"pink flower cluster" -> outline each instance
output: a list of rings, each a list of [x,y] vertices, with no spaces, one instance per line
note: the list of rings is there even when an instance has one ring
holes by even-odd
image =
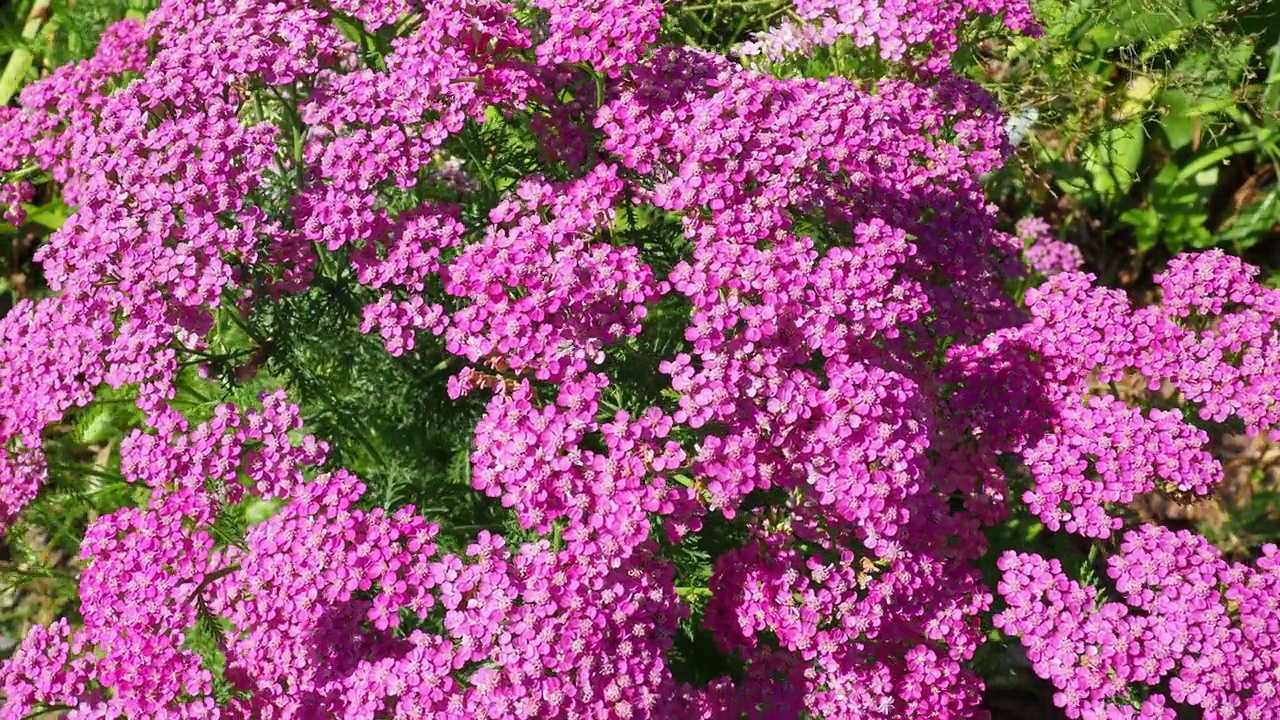
[[[43,704],[67,703],[74,717],[374,717],[393,708],[398,717],[552,717],[566,712],[669,716],[676,695],[663,659],[677,620],[686,612],[675,599],[673,567],[656,557],[642,527],[649,506],[616,493],[576,515],[575,528],[599,527],[593,538],[568,530],[555,548],[546,540],[509,549],[502,538],[482,532],[463,554],[440,554],[434,540],[440,529],[406,507],[393,514],[356,509],[365,486],[344,470],[303,481],[301,473],[323,460],[324,445],[309,437],[292,446],[287,435],[301,423],[297,410],[277,394],[265,398],[261,412],[220,406],[212,420],[193,429],[172,428],[130,438],[125,478],[155,488],[148,508],[125,509],[94,522],[81,550],[88,564],[80,588],[83,627],[70,633],[65,623],[30,634],[0,675],[7,702],[0,717],[19,718]],[[249,528],[242,542],[215,550],[210,525],[246,491],[260,497],[284,497],[290,501],[278,514]],[[221,628],[225,675],[241,696],[225,708],[213,705],[210,672],[183,641],[202,615]],[[441,632],[393,633],[407,615],[441,623]],[[635,513],[629,536],[613,524],[617,505]],[[651,421],[625,432],[653,433]],[[599,552],[610,546],[626,554]]]
[[[1031,322],[997,331],[979,345],[953,347],[949,353],[964,367],[990,361],[993,353],[1010,350],[1025,376],[1018,384],[1039,400],[1034,407],[995,412],[985,409],[979,419],[992,437],[1015,431],[1007,451],[1019,454],[1034,484],[1022,498],[1046,526],[1101,539],[1120,527],[1119,516],[1106,506],[1126,503],[1136,495],[1158,489],[1180,498],[1209,496],[1222,476],[1222,466],[1204,449],[1208,439],[1204,424],[1236,420],[1246,433],[1280,437],[1275,400],[1278,382],[1275,346],[1280,293],[1257,284],[1256,270],[1218,250],[1175,258],[1155,280],[1163,295],[1161,302],[1135,309],[1122,291],[1094,286],[1093,276],[1079,272],[1060,272],[1026,294]],[[1150,389],[1149,408],[1134,407],[1121,402],[1108,385],[1125,379]],[[988,396],[973,400],[975,406],[995,401]],[[963,396],[981,391],[962,389]]]
[[[535,11],[496,0],[299,1],[167,0],[144,22],[115,26],[96,57],[24,90],[22,109],[0,118],[0,171],[50,168],[76,211],[40,252],[55,297],[21,304],[0,321],[0,522],[11,523],[44,483],[43,431],[105,386],[136,388],[148,424],[121,443],[121,474],[151,491],[148,503],[97,519],[85,534],[80,623],[33,631],[0,671],[6,719],[65,704],[68,717],[313,718],[957,718],[978,716],[982,684],[972,665],[994,597],[974,562],[987,552],[986,530],[1010,513],[1010,463],[1032,480],[1022,499],[1051,527],[1102,538],[1117,529],[1111,506],[1153,488],[1204,495],[1220,476],[1196,421],[1237,418],[1256,431],[1276,431],[1275,293],[1258,287],[1248,267],[1219,253],[1177,259],[1160,279],[1165,301],[1140,310],[1078,271],[1056,274],[1018,306],[1004,286],[1027,275],[1018,238],[998,231],[980,182],[1010,151],[998,109],[983,91],[936,68],[911,80],[778,80],[702,50],[652,46],[663,9],[656,2],[534,3]],[[354,474],[323,465],[327,449],[281,392],[263,397],[261,409],[226,407],[188,419],[171,407],[179,365],[208,346],[223,315],[251,324],[263,303],[314,290],[373,300],[348,307],[391,353],[410,357],[430,342],[464,363],[448,393],[490,393],[471,441],[472,486],[506,509],[524,535],[465,534],[409,508],[377,509]],[[945,56],[967,12],[1004,13],[1010,27],[1028,29],[1026,4],[909,3],[886,6],[808,2],[803,11],[895,58],[923,42]],[[1185,672],[1186,698],[1245,703],[1266,695],[1277,660],[1214,619],[1198,625],[1241,672],[1225,682],[1205,669]],[[673,324],[672,349],[653,359],[664,398],[620,409],[635,366],[615,361]],[[682,675],[679,646],[693,622],[734,670],[696,683]],[[1009,631],[1034,637],[1042,624],[1017,624],[1050,595],[1006,561]],[[1190,407],[1132,407],[1105,390],[1128,373],[1171,386]],[[1075,597],[1060,609],[1089,630],[1066,635],[1055,649],[1057,665],[1079,664],[1105,621]],[[271,517],[227,537],[228,518],[256,497],[281,503]],[[1180,599],[1159,610],[1188,624],[1213,603]],[[468,185],[440,173],[440,156],[467,157]],[[1069,697],[1086,717],[1102,715],[1091,685]],[[1195,585],[1216,565],[1201,552],[1183,574]],[[1223,607],[1259,606],[1263,596],[1234,593]],[[1139,684],[1169,674],[1167,668],[1117,676]],[[204,656],[188,641],[198,633],[217,637]],[[1141,550],[1166,565],[1177,546]],[[699,574],[677,562],[689,554],[706,558]],[[1169,641],[1157,664],[1191,647]],[[570,138],[563,150],[527,146]]]
[[[1034,271],[1042,275],[1047,276],[1063,272],[1080,271],[1084,264],[1084,258],[1078,246],[1059,240],[1054,236],[1048,223],[1041,218],[1029,217],[1019,221],[1016,228],[1017,234],[1027,245],[1025,256]]]
[[[529,372],[539,380],[564,381],[600,362],[603,346],[638,333],[649,304],[663,291],[650,269],[640,262],[637,248],[592,241],[597,230],[610,224],[623,189],[616,167],[602,163],[576,182],[557,186],[535,177],[524,180],[513,194],[490,212],[491,224],[483,241],[467,246],[443,274],[447,293],[464,301],[446,333],[446,348],[472,362],[499,358],[513,373]]]
[[[537,47],[538,58],[544,65],[559,66],[583,63],[612,78],[618,77],[627,66],[634,64],[657,39],[664,12],[661,0],[534,0],[533,5],[546,13],[545,38]]]
[[[1037,36],[1039,30],[1027,4],[1008,0],[940,0],[933,2],[909,2],[902,0],[794,0],[793,4],[798,23],[788,18],[766,31],[754,34],[752,39],[736,48],[745,57],[762,56],[772,62],[781,62],[793,53],[808,55],[817,47],[830,47],[846,37],[858,48],[875,47],[883,60],[896,61],[923,59],[922,67],[934,72],[943,72],[958,46],[957,30],[973,15],[1000,16],[1011,31]]]
[[[1121,518],[1107,514],[1106,504],[1122,505],[1131,501],[1136,495],[1156,488],[1156,481],[1165,480],[1173,491],[1191,496],[1207,496],[1223,475],[1221,464],[1203,448],[1209,438],[1205,432],[1184,422],[1180,410],[1151,409],[1146,413],[1109,395],[1090,395],[1080,404],[1064,405],[1053,429],[1025,450],[1022,456],[1036,485],[1022,496],[1030,511],[1041,518],[1049,530],[1103,537],[1122,526]]]
[[[1054,701],[1072,718],[1174,718],[1178,716],[1167,700],[1201,708],[1206,718],[1267,718],[1280,714],[1280,649],[1273,632],[1280,620],[1276,599],[1280,586],[1280,550],[1268,545],[1255,568],[1227,561],[1203,538],[1186,531],[1174,531],[1158,526],[1146,526],[1125,534],[1119,553],[1108,559],[1106,573],[1120,599],[1108,601],[1093,587],[1083,586],[1067,577],[1059,561],[1011,551],[999,559],[1003,577],[998,588],[1009,607],[995,617],[996,626],[1020,636],[1037,673],[1053,682],[1058,691]],[[1130,686],[1167,684],[1168,690],[1131,703]]]
[[[4,208],[3,220],[7,223],[14,226],[21,226],[26,220],[26,211],[22,204],[31,201],[34,196],[35,188],[33,184],[26,180],[0,185],[0,208]]]

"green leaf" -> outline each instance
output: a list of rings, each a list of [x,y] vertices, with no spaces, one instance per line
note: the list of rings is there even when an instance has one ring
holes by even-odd
[[[1238,216],[1233,220],[1217,235],[1215,244],[1230,244],[1239,249],[1246,249],[1254,246],[1267,234],[1280,227],[1280,186],[1273,186],[1270,191],[1241,210]]]
[[[1205,207],[1217,184],[1220,172],[1218,167],[1211,167],[1184,178],[1184,169],[1171,161],[1163,167],[1151,184],[1149,195],[1152,206],[1161,213],[1171,216],[1201,210]]]
[[[1124,126],[1111,129],[1108,134],[1109,159],[1111,163],[1111,172],[1116,183],[1119,194],[1126,193],[1137,176],[1145,145],[1145,137],[1142,120],[1138,119]]]
[[[1186,6],[1192,17],[1196,20],[1204,20],[1212,17],[1222,10],[1222,5],[1214,0],[1187,0]]]
[[[71,209],[59,198],[40,206],[24,203],[22,207],[26,210],[28,222],[34,222],[51,230],[59,230],[71,213]]]
[[[1093,18],[1094,22],[1087,36],[1098,50],[1104,50],[1147,42],[1169,46],[1177,43],[1179,34],[1198,21],[1197,10],[1203,10],[1208,3],[1200,3],[1201,7],[1191,8],[1183,2],[1175,0],[1121,0],[1104,4]]]
[[[1188,52],[1176,61],[1170,71],[1170,76],[1176,81],[1181,81],[1183,87],[1191,97],[1201,102],[1233,99],[1233,92],[1253,58],[1253,38],[1246,36],[1233,39],[1227,34],[1220,42]]]
[[[446,480],[452,484],[470,486],[472,479],[472,472],[471,449],[469,446],[458,449],[448,467]]]
[[[110,406],[96,405],[90,407],[76,427],[76,438],[79,442],[89,445],[99,444],[118,434]]]
[[[1183,90],[1165,90],[1160,95],[1160,103],[1165,109],[1166,113],[1160,123],[1161,130],[1169,144],[1170,149],[1176,151],[1188,146],[1192,143],[1196,136],[1197,116],[1188,111],[1191,101]]]
[[[1120,222],[1133,226],[1138,251],[1143,253],[1148,252],[1158,244],[1160,235],[1159,222],[1159,216],[1153,208],[1133,208],[1124,212],[1119,218]]]
[[[1092,182],[1092,188],[1103,200],[1113,202],[1127,193],[1136,180],[1145,145],[1142,120],[1137,119],[1127,124],[1110,128],[1095,142],[1087,146],[1082,156],[1082,163]]]
[[[1220,168],[1213,167],[1195,174],[1192,179],[1194,185],[1204,189],[1211,189],[1217,185],[1220,173]]]
[[[277,499],[265,500],[251,496],[244,504],[244,522],[246,526],[258,524],[267,520],[275,514],[285,505],[286,501]]]

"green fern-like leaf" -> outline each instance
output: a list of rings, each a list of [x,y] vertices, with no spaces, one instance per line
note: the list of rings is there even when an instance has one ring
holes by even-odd
[[[221,649],[224,633],[230,629],[208,612],[202,609],[197,615],[196,623],[185,633],[185,646],[201,658],[203,666],[213,675],[213,697],[220,704],[226,703],[236,695],[233,685],[225,679],[226,655]]]
[[[446,483],[471,487],[472,475],[471,447],[467,446],[456,450],[445,475]]]
[[[116,426],[112,407],[108,405],[96,404],[88,407],[75,422],[72,435],[74,441],[87,445],[95,445],[106,441],[119,434]]]

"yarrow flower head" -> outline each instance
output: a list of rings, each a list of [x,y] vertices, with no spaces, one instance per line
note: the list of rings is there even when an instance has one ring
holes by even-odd
[[[1037,273],[1047,276],[1063,272],[1079,271],[1084,265],[1084,258],[1078,246],[1057,239],[1053,235],[1047,222],[1038,217],[1029,217],[1019,221],[1016,228],[1018,236],[1028,246],[1025,252],[1027,261]]]
[[[972,15],[999,16],[1010,30],[1034,36],[1040,33],[1027,3],[1016,0],[944,0],[936,2],[884,2],[880,0],[794,0],[793,5],[799,23],[788,18],[736,48],[740,55],[749,56],[761,55],[773,62],[782,62],[788,53],[810,54],[814,48],[832,46],[845,37],[857,48],[873,47],[883,60],[921,62],[921,67],[932,72],[943,72],[958,46],[957,30]]]
[[[995,617],[996,626],[1021,636],[1035,670],[1059,689],[1054,701],[1072,718],[1110,718],[1108,704],[1129,694],[1132,685],[1156,686],[1167,683],[1168,693],[1151,693],[1141,708],[1127,716],[1176,718],[1169,701],[1198,706],[1214,716],[1267,717],[1280,711],[1277,689],[1277,656],[1269,641],[1255,629],[1276,621],[1275,601],[1268,596],[1276,588],[1276,546],[1266,546],[1256,569],[1228,562],[1200,536],[1150,525],[1126,534],[1120,552],[1108,561],[1107,572],[1121,599],[1104,602],[1095,589],[1070,580],[1058,561],[1010,551],[998,561],[1005,574],[998,589],[1010,607]]]

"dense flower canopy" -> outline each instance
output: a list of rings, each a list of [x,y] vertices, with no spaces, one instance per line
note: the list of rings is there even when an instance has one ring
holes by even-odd
[[[1006,554],[994,587],[978,568],[990,528],[1021,504],[1050,530],[1103,539],[1121,529],[1112,506],[1152,490],[1207,496],[1222,476],[1200,423],[1234,418],[1252,433],[1277,433],[1280,298],[1238,260],[1215,252],[1176,259],[1159,279],[1163,302],[1138,309],[1040,240],[1033,269],[1051,277],[1018,302],[1006,285],[1029,280],[1021,239],[1000,231],[980,182],[1010,151],[999,110],[982,90],[945,72],[958,27],[973,14],[1001,15],[1010,30],[1034,32],[1025,2],[797,2],[805,43],[774,35],[768,54],[849,38],[904,68],[877,82],[775,77],[710,52],[658,44],[664,6],[652,0],[535,1],[529,9],[497,0],[301,1],[167,0],[144,20],[113,25],[95,55],[23,90],[20,109],[0,115],[0,173],[49,172],[75,211],[39,254],[53,296],[21,303],[0,321],[0,523],[12,524],[48,481],[45,429],[108,388],[133,388],[146,422],[121,443],[121,474],[150,491],[145,502],[94,520],[84,536],[80,623],[58,622],[30,633],[0,671],[4,719],[58,706],[71,718],[957,718],[978,716],[982,682],[972,665],[988,617],[1026,640],[1029,657],[1075,717],[1174,717],[1169,701],[1202,706],[1211,718],[1279,715],[1275,548],[1254,568],[1225,563],[1203,540],[1151,526],[1128,532],[1108,569],[1121,595],[1104,602],[1039,555]],[[447,550],[444,526],[413,507],[376,508],[360,477],[336,465],[283,391],[188,419],[174,401],[182,365],[206,350],[224,315],[247,321],[266,304],[340,283],[361,289],[360,326],[398,357],[437,345],[460,361],[447,390],[485,406],[473,435],[471,486],[510,511],[524,535],[512,539],[483,529]],[[657,376],[665,401],[627,410],[610,399],[636,369],[617,363],[651,327],[677,319],[675,347],[644,371]],[[508,183],[496,180],[482,147],[463,164],[442,154],[481,143],[493,126],[517,128],[534,148],[531,169]],[[733,671],[700,679],[671,658],[693,613]],[[217,530],[225,509],[253,500],[278,502],[279,510],[229,542]],[[1134,376],[1186,400],[1178,407],[1130,405],[1109,383]],[[733,540],[690,579],[673,557],[712,536]],[[187,637],[203,624],[219,629],[217,664],[190,648]],[[0,192],[15,218],[31,186],[19,179]],[[1126,705],[1130,685],[1169,688]]]

